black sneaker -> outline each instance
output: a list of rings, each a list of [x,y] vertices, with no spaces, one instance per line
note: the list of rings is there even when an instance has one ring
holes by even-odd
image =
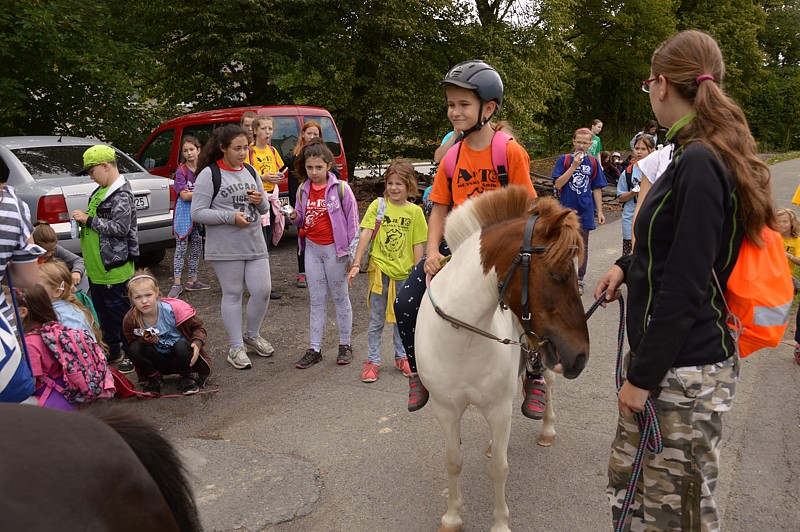
[[[133,364],[128,357],[122,354],[108,363],[116,365],[119,371],[124,374],[128,374],[134,372],[135,368]]]
[[[142,391],[149,394],[159,395],[161,390],[161,379],[158,375],[153,377],[148,377]]]
[[[188,395],[195,394],[199,392],[199,388],[194,380],[191,376],[187,376],[182,378],[180,384],[180,388],[183,395]]]
[[[350,345],[344,346],[340,345],[337,358],[337,365],[346,365],[351,363],[352,359],[352,348]]]
[[[323,357],[320,351],[316,351],[312,349],[308,349],[301,359],[295,364],[296,368],[301,369],[305,369],[321,361]]]

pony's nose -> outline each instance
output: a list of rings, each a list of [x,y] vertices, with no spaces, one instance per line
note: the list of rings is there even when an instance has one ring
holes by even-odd
[[[580,375],[587,363],[588,359],[588,354],[583,352],[576,355],[572,364],[566,367],[564,372],[564,376],[569,379],[573,379]]]

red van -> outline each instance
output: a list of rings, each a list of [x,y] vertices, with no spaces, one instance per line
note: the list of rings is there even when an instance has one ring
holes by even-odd
[[[187,135],[195,136],[201,143],[205,143],[215,128],[229,124],[238,124],[243,113],[247,111],[273,116],[275,127],[271,142],[283,158],[293,150],[299,139],[301,126],[307,121],[316,120],[322,127],[321,136],[334,155],[335,163],[343,180],[348,180],[346,157],[338,130],[329,112],[325,108],[305,106],[283,105],[281,106],[254,106],[224,109],[194,113],[172,119],[160,125],[150,136],[135,155],[135,159],[152,174],[173,178],[180,161],[180,139]],[[282,201],[288,201],[288,184],[286,179],[279,185]]]

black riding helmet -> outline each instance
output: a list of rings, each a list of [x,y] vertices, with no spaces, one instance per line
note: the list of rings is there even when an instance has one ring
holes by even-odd
[[[452,85],[474,91],[480,98],[479,117],[482,116],[484,102],[494,101],[497,105],[495,112],[491,116],[484,120],[479,119],[477,123],[467,131],[463,132],[463,137],[482,128],[502,107],[504,90],[502,80],[496,70],[485,62],[478,60],[471,60],[459,63],[450,70],[442,81],[442,85]]]

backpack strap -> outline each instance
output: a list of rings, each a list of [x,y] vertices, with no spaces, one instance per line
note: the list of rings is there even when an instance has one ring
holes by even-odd
[[[376,218],[376,222],[375,227],[373,233],[373,239],[376,234],[382,223],[385,213],[387,205],[385,198],[379,196],[378,200],[378,204]]]
[[[497,175],[501,187],[507,187],[509,178],[508,173],[507,148],[508,143],[512,140],[512,136],[502,131],[496,131],[492,137],[491,150],[492,163]],[[442,161],[448,181],[448,188],[452,190],[452,181],[460,154],[463,139],[455,143],[446,153]]]
[[[491,145],[492,149],[492,162],[497,174],[501,187],[507,187],[509,179],[507,167],[508,166],[507,155],[507,145],[512,139],[511,135],[502,131],[496,131],[493,136]]]
[[[213,160],[209,165],[212,175],[212,182],[213,190],[209,206],[212,203],[219,192],[221,185],[221,171],[219,165]],[[250,165],[244,162],[244,166],[250,173],[257,185],[261,182],[255,169]]]

